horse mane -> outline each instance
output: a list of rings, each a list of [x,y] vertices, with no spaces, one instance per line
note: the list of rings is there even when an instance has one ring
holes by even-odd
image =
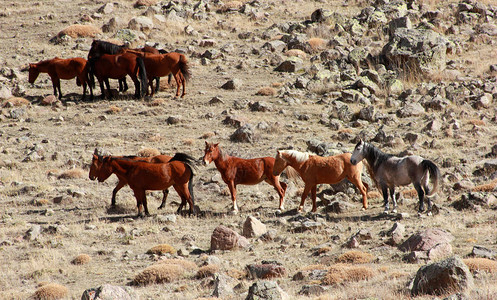
[[[226,160],[229,156],[229,155],[225,153],[219,145],[217,146],[221,160],[224,160],[222,161]]]
[[[381,164],[382,164],[390,158],[394,156],[393,155],[382,152],[381,150],[377,148],[373,145],[365,142],[364,145],[366,149],[365,150],[365,157],[368,163],[368,171],[373,172],[374,175]]]
[[[302,152],[294,150],[280,150],[280,153],[284,153],[292,157],[298,162],[304,162],[308,160],[310,156],[314,155],[313,154],[305,152]]]
[[[288,165],[284,171],[285,172],[288,179],[292,181],[296,184],[298,183],[298,179],[300,178],[301,180],[302,178],[300,174],[300,173],[291,166]]]
[[[124,45],[119,45],[109,42],[101,40],[97,40],[93,42],[99,43],[98,44],[98,48],[99,46],[101,50],[107,53],[114,54],[118,53],[122,48],[128,48]]]

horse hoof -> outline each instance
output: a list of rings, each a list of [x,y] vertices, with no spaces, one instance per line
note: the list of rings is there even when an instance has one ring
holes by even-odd
[[[384,210],[382,214],[384,215],[388,215],[389,213],[389,211],[388,210]]]
[[[392,213],[397,213],[397,209],[395,207],[392,211]]]
[[[362,206],[361,211],[366,211],[366,209],[367,208],[363,207]]]

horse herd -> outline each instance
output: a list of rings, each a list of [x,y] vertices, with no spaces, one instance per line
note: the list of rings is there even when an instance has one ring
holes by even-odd
[[[186,93],[185,88],[186,82],[191,75],[186,57],[182,54],[174,52],[168,53],[149,46],[137,49],[131,49],[127,47],[99,40],[94,40],[89,51],[88,60],[79,57],[64,59],[57,57],[29,65],[29,83],[33,84],[40,73],[47,73],[51,79],[55,96],[62,98],[62,93],[60,87],[60,79],[69,80],[76,77],[76,83],[83,86],[83,100],[85,99],[87,86],[89,87],[91,101],[93,98],[93,89],[95,85],[95,76],[99,83],[103,99],[112,96],[108,79],[119,79],[119,92],[125,92],[128,88],[125,77],[130,76],[135,86],[135,97],[140,98],[146,95],[153,96],[159,89],[159,78],[168,75],[170,83],[172,75],[175,79],[177,87],[176,96],[179,96],[181,85],[183,89],[182,98]],[[154,89],[153,83],[155,78],[156,85]],[[103,85],[107,88],[107,94]]]
[[[275,157],[264,157],[249,159],[238,158],[224,153],[219,144],[205,142],[205,147],[203,159],[204,164],[214,163],[228,187],[231,194],[233,212],[238,212],[236,193],[236,185],[254,185],[264,181],[273,186],[279,196],[279,210],[284,210],[284,200],[287,184],[278,179],[285,169],[289,178],[300,177],[304,182],[304,189],[298,211],[303,213],[305,200],[310,192],[312,201],[312,212],[317,212],[316,189],[318,184],[334,184],[346,179],[356,186],[362,196],[363,209],[368,209],[367,194],[369,187],[361,178],[363,165],[367,166],[371,178],[383,195],[384,201],[384,213],[389,214],[388,194],[392,197],[393,207],[392,212],[397,212],[397,203],[395,197],[395,187],[413,183],[419,198],[419,213],[424,211],[425,195],[428,203],[427,213],[431,212],[432,205],[430,199],[437,191],[440,178],[440,170],[433,162],[416,155],[400,157],[385,153],[371,144],[360,140],[355,147],[352,154],[347,153],[326,157],[301,152],[294,150],[278,150]],[[112,206],[116,206],[116,193],[127,183],[133,191],[137,202],[138,216],[149,215],[146,198],[146,190],[163,190],[163,198],[159,210],[165,206],[169,187],[173,186],[182,200],[177,212],[179,213],[188,202],[190,215],[197,213],[194,203],[193,180],[196,163],[192,157],[183,153],[177,153],[173,156],[161,155],[147,158],[134,156],[102,156],[94,152],[88,178],[92,180],[104,181],[114,173],[118,177],[119,181],[112,194]],[[429,184],[431,180],[433,186],[430,191]]]

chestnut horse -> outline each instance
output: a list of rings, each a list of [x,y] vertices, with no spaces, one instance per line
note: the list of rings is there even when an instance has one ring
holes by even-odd
[[[143,53],[133,50],[122,50],[125,52],[130,52],[143,57],[147,73],[148,80],[151,91],[150,97],[154,95],[153,81],[151,79],[155,77],[162,77],[172,73],[176,81],[177,87],[176,97],[178,97],[180,93],[180,89],[182,84],[183,90],[181,97],[184,97],[186,93],[186,81],[188,81],[191,75],[189,68],[188,62],[185,55],[174,52],[163,54],[155,54]]]
[[[143,96],[147,88],[147,76],[145,66],[142,58],[132,53],[126,53],[119,54],[102,54],[94,63],[94,67],[93,72],[90,73],[90,78],[91,82],[94,82],[93,76],[94,74],[99,82],[102,94],[102,98],[106,98],[106,95],[104,87],[104,81],[110,95],[110,87],[108,79],[110,78],[115,79],[119,79],[123,78],[127,75],[129,75],[135,84],[135,97],[139,98]]]
[[[93,93],[92,86],[89,82],[88,77],[88,73],[87,60],[78,57],[74,58],[63,59],[56,57],[55,58],[38,62],[34,64],[29,64],[29,71],[28,82],[32,84],[34,83],[40,73],[48,73],[51,79],[55,96],[57,96],[57,89],[60,100],[62,98],[62,94],[60,86],[60,79],[69,80],[77,77],[77,83],[83,85],[83,100],[85,99],[86,93],[86,86],[89,86],[91,100],[93,100]]]
[[[148,210],[146,198],[146,190],[166,190],[172,185],[182,200],[177,212],[178,214],[188,201],[189,207],[189,214],[194,213],[193,177],[194,159],[186,154],[180,153],[176,153],[170,161],[166,163],[151,163],[124,158],[108,157],[99,157],[102,163],[97,176],[99,182],[105,181],[110,175],[115,174],[120,178],[125,180],[133,191],[137,202],[138,216],[142,217],[144,211],[146,216],[150,215]]]
[[[284,211],[284,195],[288,184],[279,181],[279,175],[273,175],[274,158],[270,157],[265,157],[250,159],[244,159],[224,154],[218,144],[205,142],[206,144],[204,157],[203,158],[204,164],[208,164],[214,161],[216,167],[221,174],[223,181],[227,184],[230,191],[233,205],[233,211],[237,213],[238,209],[236,198],[236,184],[250,185],[254,185],[264,181],[273,186],[279,195],[279,209]]]
[[[107,157],[124,158],[137,161],[142,161],[152,163],[165,163],[170,161],[172,157],[165,155],[159,155],[151,157],[127,156],[98,156],[97,151],[93,155],[92,162],[90,166],[89,176],[90,180],[96,180],[101,167],[103,158]],[[124,177],[118,177],[119,181],[113,191],[112,196],[111,203],[111,207],[115,207],[116,203],[116,195],[119,190],[128,184]],[[165,207],[166,201],[169,191],[168,188],[163,191],[163,198],[161,204],[157,209],[161,209]]]
[[[90,65],[90,70],[93,70],[94,66],[94,62],[104,54],[117,54],[124,49],[128,49],[128,45],[119,45],[109,42],[101,40],[93,40],[91,47],[88,54],[88,60],[92,62]],[[138,48],[133,50],[155,54],[159,54],[163,51],[150,46],[145,45],[143,48]],[[119,92],[125,92],[128,88],[125,77],[119,80]],[[159,82],[160,78],[156,76],[156,92],[160,91],[159,90]],[[169,75],[168,83],[172,82],[171,81],[171,75]]]
[[[351,153],[344,153],[339,155],[327,157],[323,157],[293,150],[283,150],[277,151],[273,171],[274,176],[278,175],[289,166],[294,169],[286,173],[290,177],[295,176],[295,170],[305,183],[304,190],[302,194],[301,201],[298,211],[302,213],[305,201],[310,191],[313,203],[312,212],[316,212],[317,208],[316,201],[316,194],[317,184],[325,183],[330,184],[338,183],[346,178],[357,187],[362,195],[363,201],[363,209],[367,209],[367,195],[368,185],[362,181],[361,177],[363,166],[360,162],[355,165],[350,162]]]

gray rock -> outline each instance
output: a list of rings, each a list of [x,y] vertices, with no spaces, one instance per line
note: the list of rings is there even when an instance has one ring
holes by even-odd
[[[223,274],[215,274],[214,277],[214,290],[212,294],[212,296],[223,299],[227,299],[231,298],[234,294],[234,292],[232,286],[233,279]]]
[[[370,106],[362,108],[359,112],[359,116],[358,114],[359,119],[365,120],[371,122],[375,122],[376,120],[376,116],[375,118],[376,112],[375,106],[371,105]]]
[[[473,289],[474,283],[474,279],[469,269],[466,265],[459,257],[455,256],[420,268],[417,273],[412,284],[411,293],[413,296],[426,294],[435,295],[441,295],[450,292],[462,292]]]
[[[255,102],[250,102],[248,105],[251,111],[267,112],[272,111],[272,106],[269,104],[263,101],[257,101]]]
[[[388,243],[391,245],[397,245],[401,243],[404,238],[405,232],[405,226],[399,222],[395,222],[391,229],[386,233],[389,238]]]
[[[112,299],[127,300],[133,300],[137,298],[134,294],[132,297],[132,291],[130,287],[124,287],[116,286],[105,284],[97,288],[93,288],[85,290],[80,300],[108,300]]]
[[[32,241],[37,240],[41,233],[41,229],[42,229],[40,225],[34,225],[25,233],[24,238],[25,240]]]
[[[469,209],[470,210],[479,211],[482,207],[487,208],[497,204],[497,200],[496,196],[491,193],[479,192],[471,192],[466,194],[461,195],[460,200],[455,201],[451,206],[458,210],[465,210]]]
[[[315,285],[303,285],[301,289],[298,293],[301,295],[310,296],[318,296],[327,292],[328,292],[328,288],[323,286],[314,284]]]
[[[355,209],[356,209],[356,206],[348,202],[338,200],[332,202],[327,206],[325,211],[327,212],[331,212],[339,214],[342,213]]]
[[[249,119],[245,117],[241,116],[227,116],[222,122],[223,124],[232,126],[236,128],[239,128],[243,126],[248,123]]]
[[[148,32],[152,30],[154,27],[153,20],[145,16],[138,16],[131,19],[128,24],[128,28],[132,30]]]
[[[393,35],[398,28],[401,28],[412,29],[412,24],[409,17],[407,17],[403,16],[405,17],[396,18],[389,22],[388,26],[389,34],[392,35]]]
[[[282,277],[286,275],[286,271],[284,267],[279,265],[273,264],[252,264],[246,266],[249,276],[253,279],[268,279],[273,278]]]
[[[239,248],[247,248],[250,244],[246,238],[240,235],[234,231],[224,226],[220,225],[220,226],[216,227],[211,237],[211,250],[229,250]]]
[[[281,63],[275,70],[275,71],[284,72],[298,72],[302,70],[303,70],[303,60],[297,57],[291,57]]]
[[[256,140],[256,136],[254,127],[253,125],[248,123],[244,125],[239,128],[230,136],[230,140],[234,142],[241,142],[252,143]]]
[[[9,99],[13,97],[11,89],[5,86],[1,86],[0,89],[0,100],[5,100]]]
[[[252,216],[248,216],[245,221],[243,225],[242,235],[248,238],[261,236],[262,235],[267,231],[266,225],[265,225],[260,221],[254,217]]]
[[[486,248],[482,246],[475,245],[472,250],[471,255],[477,257],[481,257],[491,259],[495,259],[497,256],[497,252],[493,250]]]
[[[285,300],[290,299],[287,293],[284,292],[275,281],[258,281],[253,284],[249,289],[248,294],[245,300]]]
[[[261,47],[264,49],[266,49],[272,52],[282,52],[286,47],[286,43],[280,40],[275,40],[267,42]]]
[[[103,5],[97,10],[98,13],[107,14],[111,14],[114,10],[114,4],[112,3],[107,3]]]
[[[403,118],[417,116],[424,115],[425,111],[424,107],[420,104],[416,102],[412,102],[407,104],[402,108],[397,111],[396,114],[399,118]]]
[[[449,243],[454,240],[454,236],[448,232],[440,229],[434,228],[430,228],[423,231],[416,233],[412,235],[403,243],[399,247],[400,250],[405,251],[425,251],[429,250],[438,244],[445,243]]]
[[[231,79],[221,86],[222,89],[228,90],[232,90],[239,89],[243,84],[242,80],[238,79]]]

